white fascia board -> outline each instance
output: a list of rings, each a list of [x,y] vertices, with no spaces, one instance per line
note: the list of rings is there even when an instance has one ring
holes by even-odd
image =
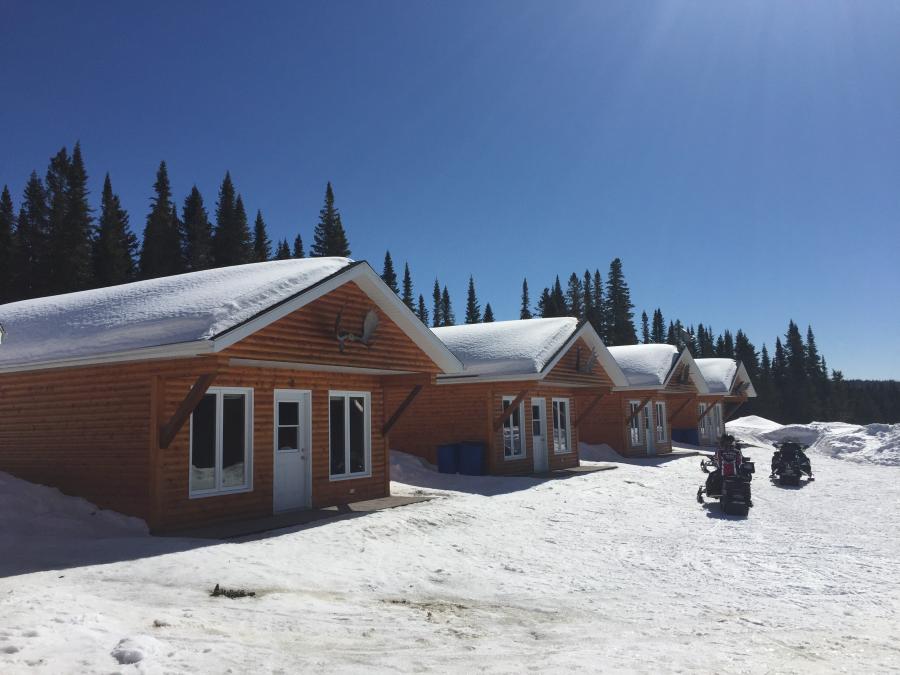
[[[26,363],[9,366],[0,366],[0,373],[24,372],[42,370],[128,362],[174,358],[184,358],[212,353],[213,349],[212,342],[204,339],[190,342],[149,347],[94,356],[78,357],[42,362]]]
[[[231,346],[342,286],[353,280],[396,325],[446,373],[462,372],[462,365],[443,343],[433,334],[383,281],[367,262],[363,261],[336,274],[327,280],[239,326],[226,332],[213,340],[215,352],[219,352]]]
[[[684,347],[679,356],[666,378],[664,385],[668,386],[672,377],[677,370],[679,364],[683,362],[687,364],[692,380],[697,388],[699,394],[706,395],[711,393],[707,382],[688,349]]]

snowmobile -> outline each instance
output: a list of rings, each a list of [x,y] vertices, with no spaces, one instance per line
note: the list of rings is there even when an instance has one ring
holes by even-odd
[[[810,446],[793,441],[781,441],[773,444],[776,450],[772,458],[770,479],[782,485],[799,486],[803,475],[807,476],[809,481],[814,480],[812,473],[810,461],[804,450]]]
[[[707,474],[706,484],[699,487],[697,493],[697,502],[704,504],[704,493],[707,497],[719,499],[721,509],[724,514],[746,516],[752,504],[750,483],[755,469],[754,463],[741,452],[741,448],[747,445],[735,440],[733,436],[726,434],[722,438],[714,456],[701,461],[701,470]]]

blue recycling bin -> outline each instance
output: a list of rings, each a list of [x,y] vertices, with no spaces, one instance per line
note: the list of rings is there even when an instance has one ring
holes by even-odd
[[[444,473],[455,474],[459,472],[459,463],[460,449],[458,444],[446,444],[437,446],[437,459],[438,469],[440,473]]]
[[[466,475],[485,475],[484,465],[485,451],[484,444],[480,442],[465,442],[460,444],[459,449],[459,473]]]
[[[677,442],[693,445],[699,445],[699,439],[698,430],[695,428],[684,428],[680,429],[672,429],[672,441]]]

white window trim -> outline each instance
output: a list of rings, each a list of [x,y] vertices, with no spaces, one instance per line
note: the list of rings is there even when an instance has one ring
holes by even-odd
[[[554,454],[560,455],[569,454],[573,451],[571,439],[571,406],[569,398],[552,398],[552,407],[555,407],[555,404],[560,403],[565,403],[565,414],[566,424],[565,428],[566,434],[566,448],[563,452],[556,449],[556,429],[554,423],[554,435],[553,440],[554,450]],[[554,420],[556,416],[554,413]]]
[[[644,430],[641,423],[641,418],[644,413],[640,410],[627,425],[626,430],[628,437],[629,448],[639,448],[645,445]],[[633,406],[639,408],[641,403],[639,400],[628,400],[628,415],[631,416],[634,411]],[[638,432],[637,442],[634,442],[632,432],[636,428]]]
[[[502,447],[505,461],[521,460],[527,457],[527,446],[526,439],[527,431],[525,427],[526,417],[525,419],[524,398],[519,404],[520,432],[519,436],[520,444],[520,453],[513,452],[508,457],[506,454],[505,443]],[[502,405],[507,402],[511,405],[516,397],[514,396],[502,396],[501,405],[501,412],[506,412]],[[505,430],[507,423],[511,423],[512,417],[512,412],[501,427],[501,438],[503,438],[503,431]]]
[[[299,449],[291,450],[280,450],[278,447],[278,430],[280,426],[279,419],[278,402],[294,402],[302,405],[304,401],[308,401],[308,407],[311,408],[312,396],[311,390],[288,389],[275,389],[273,393],[273,444],[275,452],[289,453],[292,452],[299,453]],[[307,420],[305,435],[307,444],[307,448],[312,448],[311,430],[311,420]],[[309,409],[305,412],[309,413]]]
[[[328,395],[329,417],[328,426],[329,432],[328,455],[329,481],[334,482],[367,478],[372,476],[371,441],[371,392],[357,391],[346,391],[330,390]],[[345,467],[350,467],[350,424],[349,405],[350,397],[363,397],[365,402],[364,429],[364,437],[365,447],[364,454],[365,472],[335,474],[331,474],[331,430],[330,409],[332,397],[343,397],[345,406],[344,450],[345,454]]]
[[[654,401],[655,407],[654,411],[656,424],[654,433],[655,437],[655,442],[660,443],[664,443],[668,441],[668,435],[666,409],[666,403],[663,401]]]
[[[216,395],[215,481],[216,487],[205,490],[192,490],[191,485],[191,473],[193,465],[193,412],[190,417],[189,436],[189,452],[188,475],[189,498],[193,499],[249,492],[253,490],[253,388],[223,387],[210,387],[204,395]],[[223,412],[223,398],[224,394],[245,394],[245,484],[241,486],[229,487],[222,487],[222,458]]]

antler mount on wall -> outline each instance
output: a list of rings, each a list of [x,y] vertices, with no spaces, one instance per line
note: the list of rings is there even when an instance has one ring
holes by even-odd
[[[342,321],[344,309],[343,306],[336,316],[335,325],[335,338],[338,343],[340,352],[343,353],[347,342],[358,342],[370,348],[374,343],[375,334],[379,324],[379,320],[378,315],[374,308],[370,308],[365,315],[362,324],[360,333],[355,333],[343,330]]]

